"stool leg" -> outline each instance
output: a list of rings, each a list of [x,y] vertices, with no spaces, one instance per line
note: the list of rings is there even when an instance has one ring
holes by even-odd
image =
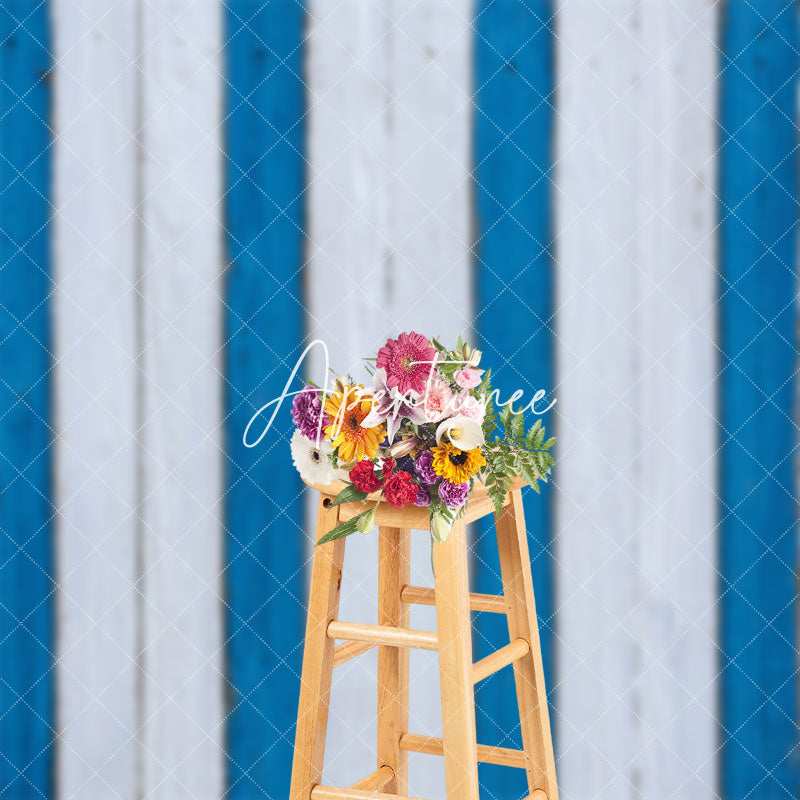
[[[443,727],[443,742],[447,800],[479,800],[474,692],[472,678],[472,652],[469,591],[468,582],[466,529],[463,520],[458,520],[446,542],[433,544],[433,551]]]
[[[314,548],[302,673],[289,800],[309,800],[313,786],[321,782],[333,663],[334,641],[327,637],[327,626],[338,614],[339,599],[345,539],[341,538]],[[318,514],[315,541],[338,524],[338,507],[326,508],[321,497]]]
[[[559,800],[542,659],[521,493],[519,489],[512,492],[510,504],[504,508],[502,514],[495,517],[501,571],[511,640],[522,638],[529,642],[530,648],[528,655],[515,662],[513,666],[524,747],[527,758],[527,777],[531,796],[537,789],[545,791],[548,800]]]
[[[401,734],[408,732],[408,696],[409,648],[400,647],[378,646],[378,768],[385,765],[391,767],[396,776],[383,791],[392,794],[407,795],[407,753],[400,750],[399,743]],[[382,625],[409,628],[409,606],[401,601],[402,587],[410,582],[410,533],[408,529],[381,527],[379,533],[378,623]]]

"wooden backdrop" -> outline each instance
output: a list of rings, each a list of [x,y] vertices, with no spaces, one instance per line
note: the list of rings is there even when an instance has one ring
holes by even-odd
[[[797,711],[795,415],[798,29],[793,3],[738,0],[412,0],[0,0],[0,798],[285,798],[288,790],[312,535],[309,497],[289,463],[287,409],[259,448],[244,448],[241,433],[255,410],[280,393],[300,353],[315,337],[326,340],[335,370],[366,377],[359,362],[392,335],[411,329],[453,340],[458,333],[479,345],[504,394],[545,388],[558,402],[546,421],[559,437],[554,478],[541,497],[524,497],[563,799],[782,800],[800,793]],[[368,654],[343,667],[335,678],[325,782],[345,785],[375,767],[375,656]],[[356,536],[348,543],[342,617],[375,620],[377,538]],[[518,744],[511,680],[501,673],[477,688],[479,738],[487,744]],[[439,728],[438,670],[433,653],[412,654],[411,720],[416,733]],[[472,580],[481,591],[497,591],[500,579],[489,529],[472,532]],[[434,756],[411,756],[411,794],[443,798],[443,766]],[[521,775],[495,767],[480,768],[484,798],[515,800],[525,794]],[[474,620],[477,653],[502,644],[503,632],[479,615]],[[430,584],[429,552],[423,535],[413,542],[413,583]],[[414,608],[414,627],[434,626],[433,609]],[[321,380],[322,361],[315,353],[305,374]]]

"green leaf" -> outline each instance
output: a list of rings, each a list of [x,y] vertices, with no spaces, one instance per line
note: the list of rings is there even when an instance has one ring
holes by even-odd
[[[504,434],[504,438],[509,438],[510,434],[510,430],[511,410],[510,405],[502,406],[502,409],[499,414],[499,420],[503,427]]]
[[[367,498],[368,494],[356,488],[354,484],[348,484],[345,488],[341,490],[334,500],[332,501],[331,505],[334,506],[347,502],[358,501],[363,501]]]
[[[524,437],[524,416],[521,412],[513,415],[511,419],[511,433],[514,439],[518,439]]]
[[[540,417],[529,430],[526,436],[526,444],[529,449],[534,449],[535,445],[536,438],[541,428],[542,422]]]
[[[368,510],[345,522],[341,523],[320,538],[316,544],[319,545],[347,536],[358,530],[358,525],[361,518],[368,514],[373,513],[373,508]]]

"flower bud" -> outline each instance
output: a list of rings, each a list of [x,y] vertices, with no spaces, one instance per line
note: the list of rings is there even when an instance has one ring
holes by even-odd
[[[447,539],[452,529],[452,523],[439,513],[434,513],[431,518],[430,525],[431,534],[436,541],[443,544]]]
[[[367,534],[371,532],[375,523],[375,517],[377,506],[377,504],[368,511],[363,513],[359,518],[356,524],[357,530],[363,534]]]
[[[392,445],[389,452],[392,458],[399,458],[412,452],[421,443],[418,437],[412,435],[406,437]]]
[[[479,364],[481,359],[482,353],[480,350],[474,349],[471,353],[468,358],[467,362],[467,366],[473,367],[477,367]]]

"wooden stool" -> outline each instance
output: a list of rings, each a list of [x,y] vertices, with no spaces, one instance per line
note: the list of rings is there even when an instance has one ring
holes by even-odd
[[[520,482],[508,493],[502,515],[495,516],[504,596],[469,593],[466,524],[494,512],[483,485],[475,487],[468,507],[444,544],[433,544],[435,590],[409,585],[410,529],[429,530],[428,510],[411,506],[398,510],[381,501],[375,517],[379,530],[378,626],[346,622],[337,619],[345,542],[343,538],[316,547],[314,553],[290,795],[290,800],[407,800],[407,751],[444,755],[447,800],[479,800],[478,761],[526,769],[530,800],[558,800],[557,784],[521,494]],[[346,789],[321,785],[332,668],[378,645],[378,734],[376,771]],[[524,750],[477,745],[473,684],[513,663]],[[443,731],[441,739],[408,732],[409,650],[410,646],[439,652]],[[510,643],[475,664],[472,659],[470,610],[507,614]],[[365,509],[361,503],[331,504],[342,485],[316,486],[321,492],[315,540]],[[436,605],[438,633],[409,629],[409,604]]]

